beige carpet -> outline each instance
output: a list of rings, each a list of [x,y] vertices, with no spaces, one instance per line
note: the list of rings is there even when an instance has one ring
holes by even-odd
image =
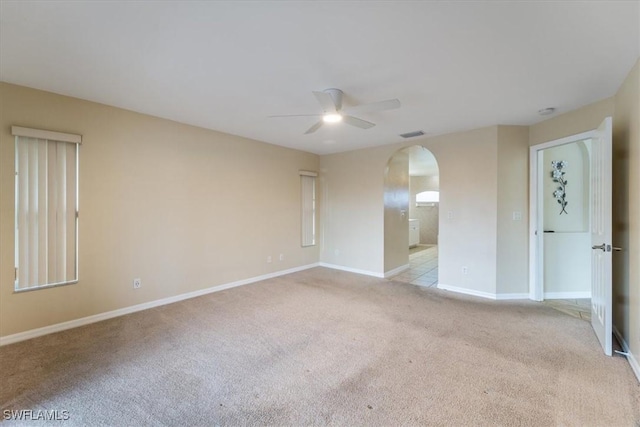
[[[640,389],[625,358],[604,356],[588,323],[535,302],[494,302],[322,268],[314,269],[166,306],[0,348],[1,408],[69,411],[70,420],[60,425],[400,425],[501,425],[634,426],[640,419]]]

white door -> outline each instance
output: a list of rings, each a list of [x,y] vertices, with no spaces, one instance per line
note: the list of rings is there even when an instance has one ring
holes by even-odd
[[[611,198],[612,186],[611,180],[612,172],[612,120],[610,116],[601,123],[592,140],[591,171],[591,199],[590,203],[591,213],[591,243],[592,247],[591,280],[591,320],[592,326],[603,348],[606,355],[612,356],[612,211],[612,202]]]

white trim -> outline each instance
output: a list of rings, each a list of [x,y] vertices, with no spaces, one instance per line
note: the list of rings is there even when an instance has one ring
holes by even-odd
[[[537,238],[538,222],[538,195],[537,191],[538,173],[538,150],[535,146],[530,148],[530,171],[529,212],[529,299],[536,301],[543,301],[542,290],[542,286],[539,286],[538,277],[542,277],[540,270],[541,266],[538,262],[537,254],[543,252],[543,240]]]
[[[500,294],[495,294],[495,299],[498,300],[526,300],[530,299],[530,294],[528,293],[498,293]]]
[[[440,289],[453,292],[480,297],[488,299],[496,300],[496,294],[465,288],[462,288],[454,286],[438,283],[437,288]]]
[[[530,147],[529,156],[530,161],[529,170],[530,174],[529,185],[529,289],[530,299],[538,301],[543,301],[543,276],[542,278],[543,267],[538,253],[543,253],[542,240],[542,230],[537,234],[539,221],[538,202],[538,152],[548,148],[567,144],[595,137],[597,133],[597,129],[577,134],[535,145]]]
[[[539,144],[530,147],[532,148],[536,148],[536,151],[545,149],[561,145],[569,144],[570,143],[592,138],[596,136],[596,129],[589,131],[569,136]]]
[[[58,141],[80,144],[82,143],[82,135],[71,134],[51,131],[36,129],[29,128],[17,126],[12,126],[11,131],[13,136],[17,136]]]
[[[322,267],[349,272],[359,274],[381,278],[385,277],[383,273],[379,273],[375,272],[348,267],[320,262],[318,265]]]
[[[309,171],[303,170],[299,170],[299,175],[304,176],[318,177],[318,173],[316,172]]]
[[[308,269],[319,266],[317,263],[306,265],[237,281],[215,286],[208,288],[161,299],[94,315],[26,331],[2,337],[0,337],[0,346],[7,345],[41,336],[66,330],[86,325],[140,311],[177,302],[236,287]]]
[[[591,298],[591,291],[576,291],[572,292],[544,292],[544,299],[582,299]]]
[[[303,248],[317,245],[317,187],[317,177],[301,171],[300,180],[300,203],[301,227],[300,231],[301,245]]]
[[[444,284],[438,284],[437,287],[439,289],[463,294],[470,295],[493,300],[525,300],[529,299],[529,293],[503,293],[497,294],[465,288],[462,288]]]
[[[13,293],[21,293],[33,291],[43,289],[58,287],[65,286],[78,283],[78,279],[73,279],[75,280],[40,285],[23,288],[14,288]],[[76,275],[77,278],[77,272]],[[76,264],[77,266],[77,261]]]
[[[621,345],[623,350],[627,354],[626,358],[630,365],[639,382],[640,382],[640,365],[635,357],[631,351],[627,343],[624,339],[622,335],[617,328],[613,325],[613,332],[615,336]]]
[[[405,265],[399,267],[391,270],[384,273],[384,278],[388,278],[396,275],[410,268],[410,266],[409,264],[405,264]]]

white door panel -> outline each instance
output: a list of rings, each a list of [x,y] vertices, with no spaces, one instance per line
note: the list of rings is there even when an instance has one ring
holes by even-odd
[[[612,187],[611,181],[612,171],[612,120],[609,116],[601,124],[592,140],[591,168],[591,198],[590,202],[591,216],[591,242],[592,248],[591,277],[591,320],[592,326],[604,350],[605,354],[612,355],[612,254],[611,250],[612,232],[612,203],[611,199]]]

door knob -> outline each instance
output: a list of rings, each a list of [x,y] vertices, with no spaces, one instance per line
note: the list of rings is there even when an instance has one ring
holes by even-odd
[[[601,245],[596,245],[592,246],[592,249],[600,249],[605,252],[611,252],[613,248],[614,251],[622,251],[622,249],[618,247],[613,247],[610,245],[604,244],[604,243]]]

